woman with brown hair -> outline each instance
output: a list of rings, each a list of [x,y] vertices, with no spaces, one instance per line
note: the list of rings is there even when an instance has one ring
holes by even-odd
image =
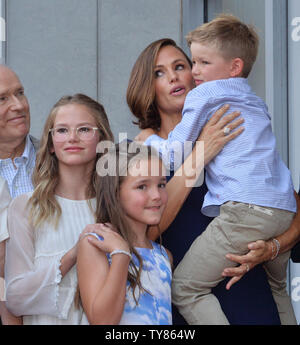
[[[76,305],[75,298],[77,287],[77,277],[75,265],[77,257],[77,244],[82,235],[83,230],[87,225],[95,222],[95,188],[97,155],[96,148],[99,141],[106,140],[114,141],[105,111],[101,104],[82,94],[63,97],[55,104],[48,117],[44,127],[33,178],[34,192],[22,195],[13,200],[8,210],[8,229],[10,236],[7,242],[6,279],[6,289],[7,307],[15,316],[23,316],[23,324],[81,324],[83,312],[81,307]]]
[[[183,107],[186,95],[194,86],[191,70],[192,64],[184,52],[170,39],[161,39],[150,44],[139,56],[132,70],[127,92],[127,102],[133,114],[137,119],[137,123],[142,130],[136,139],[146,141],[151,134],[156,134],[163,139],[167,138],[169,133],[181,120]],[[223,310],[231,324],[280,324],[278,313],[262,266],[257,266],[242,279],[236,286],[232,287],[247,272],[258,264],[268,260],[274,256],[274,244],[270,241],[259,241],[249,245],[249,253],[241,257],[228,254],[228,258],[240,264],[238,267],[227,269],[223,272],[224,276],[232,276],[231,280],[220,283],[214,290]],[[175,176],[168,182],[169,194],[169,201],[160,225],[164,245],[172,252],[175,266],[179,263],[196,237],[200,235],[212,219],[204,216],[200,211],[204,196],[207,190],[205,184],[200,188],[187,188],[179,177]],[[299,215],[297,214],[290,228],[282,235],[276,238],[281,247],[276,248],[276,254],[290,249],[297,241],[299,237]],[[212,117],[200,137],[216,137],[222,133],[225,125],[232,131],[234,127],[232,123],[224,124],[226,117],[221,119]],[[174,323],[184,323],[183,319],[175,313]],[[206,145],[204,144],[205,164],[213,157],[207,157]],[[151,236],[155,239],[159,234],[153,230]],[[223,140],[228,138],[223,133]],[[214,126],[209,127],[213,122]]]

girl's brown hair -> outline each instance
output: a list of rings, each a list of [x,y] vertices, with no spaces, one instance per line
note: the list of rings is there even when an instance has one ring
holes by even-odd
[[[58,160],[55,154],[51,152],[53,145],[51,133],[48,131],[53,127],[58,110],[65,105],[73,104],[84,105],[88,110],[95,120],[100,133],[100,141],[105,140],[113,141],[113,135],[111,131],[106,113],[103,106],[91,98],[83,94],[74,94],[76,95],[62,97],[54,106],[50,112],[45,124],[40,144],[40,148],[37,154],[36,163],[33,175],[34,192],[29,200],[30,210],[30,222],[36,227],[47,221],[51,221],[57,227],[61,213],[61,209],[55,197],[55,190],[59,182],[58,165]],[[90,177],[90,181],[89,188],[87,192],[87,199],[91,198],[95,196],[96,172],[96,164],[98,155],[95,154],[95,166]]]
[[[135,142],[126,142],[124,141],[109,148],[107,153],[102,156],[97,165],[97,170],[100,175],[97,179],[96,197],[97,201],[96,218],[96,223],[111,223],[118,232],[126,241],[129,244],[130,252],[136,256],[139,264],[137,266],[132,259],[128,273],[128,280],[132,289],[135,302],[138,303],[138,299],[135,295],[135,288],[139,287],[139,292],[144,291],[140,280],[143,264],[140,256],[133,245],[132,232],[126,219],[126,216],[120,200],[120,190],[122,187],[122,183],[128,174],[128,170],[136,163],[142,160],[149,160],[155,158],[160,159],[156,151],[152,148],[148,146],[138,144]],[[99,163],[103,166],[111,165],[109,172],[103,176],[99,172]]]
[[[132,113],[139,121],[133,123],[138,125],[140,129],[151,128],[157,131],[159,130],[161,123],[161,119],[155,101],[155,96],[154,79],[155,73],[154,69],[158,54],[163,47],[172,46],[180,51],[184,56],[191,67],[193,66],[189,58],[181,48],[177,45],[175,41],[169,38],[164,38],[153,42],[145,48],[138,58],[133,67],[131,73],[127,90],[127,103]]]

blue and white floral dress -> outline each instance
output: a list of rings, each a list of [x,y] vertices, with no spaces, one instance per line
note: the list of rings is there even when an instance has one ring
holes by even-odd
[[[142,248],[135,248],[143,259],[143,265],[141,277],[141,283],[145,291],[139,293],[139,289],[137,286],[135,290],[135,295],[138,300],[138,305],[136,305],[133,295],[133,291],[127,282],[126,299],[123,314],[119,324],[124,325],[168,325],[172,324],[171,297],[171,286],[172,272],[168,256],[164,247],[154,242],[151,242],[154,249]],[[133,259],[136,266],[138,267],[138,259],[133,255]]]

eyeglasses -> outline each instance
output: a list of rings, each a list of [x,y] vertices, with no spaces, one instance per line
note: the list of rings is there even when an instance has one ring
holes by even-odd
[[[57,142],[63,142],[68,140],[70,136],[71,132],[75,130],[78,138],[83,141],[87,141],[92,140],[94,136],[96,131],[100,129],[99,128],[90,126],[88,125],[84,125],[86,126],[80,126],[75,128],[61,127],[56,127],[49,130],[52,134],[53,139]]]

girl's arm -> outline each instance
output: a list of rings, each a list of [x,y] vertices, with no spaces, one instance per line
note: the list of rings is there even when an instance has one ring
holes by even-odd
[[[159,225],[159,230],[155,226],[148,229],[148,237],[152,240],[156,240],[159,236],[159,231],[163,232],[168,228],[175,218],[200,175],[205,165],[221,151],[225,144],[236,137],[241,134],[244,128],[240,127],[225,137],[223,130],[227,125],[231,130],[235,129],[242,124],[243,119],[239,119],[231,123],[234,119],[240,115],[237,111],[221,118],[228,109],[228,106],[222,106],[207,123],[203,129],[197,141],[204,143],[204,150],[196,144],[193,150],[171,179],[167,184],[168,197],[168,202]]]
[[[124,307],[125,299],[128,268],[130,260],[129,256],[122,254],[116,254],[112,256],[111,265],[109,265],[105,252],[111,252],[117,249],[129,251],[127,244],[119,234],[98,224],[88,226],[89,231],[100,235],[103,239],[103,241],[97,239],[93,236],[87,236],[80,241],[78,249],[77,264],[78,280],[81,299],[84,310],[90,324],[118,324],[122,316]]]
[[[250,251],[245,255],[241,256],[232,254],[225,255],[228,259],[237,263],[241,265],[234,268],[226,268],[223,272],[223,276],[227,277],[231,276],[232,277],[226,286],[229,290],[231,286],[241,279],[248,270],[251,269],[257,265],[270,260],[274,256],[275,245],[272,239],[267,241],[260,240],[249,244],[248,247]],[[300,199],[297,193],[295,192],[295,196],[297,203],[297,212],[290,226],[284,233],[277,237],[274,238],[279,241],[280,247],[278,254],[283,253],[291,249],[300,239]]]

